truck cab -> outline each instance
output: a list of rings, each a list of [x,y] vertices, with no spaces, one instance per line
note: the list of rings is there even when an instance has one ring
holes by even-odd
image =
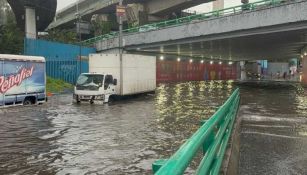
[[[90,102],[91,104],[95,102],[99,102],[108,103],[109,101],[110,96],[115,95],[116,93],[115,87],[117,86],[117,79],[113,79],[113,75],[109,74],[93,73],[84,73],[79,76],[77,80],[76,85],[74,88],[74,100],[77,104],[83,101]]]

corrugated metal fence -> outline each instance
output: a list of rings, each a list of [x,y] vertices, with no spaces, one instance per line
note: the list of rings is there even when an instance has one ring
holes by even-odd
[[[47,75],[54,78],[61,79],[67,82],[74,84],[76,80],[80,73],[80,63],[81,65],[81,69],[82,73],[88,72],[88,54],[97,52],[95,48],[83,47],[81,51],[82,59],[81,64],[79,59],[80,51],[80,47],[77,45],[65,44],[61,43],[42,40],[25,39],[24,44],[24,54],[34,56],[42,56],[46,58],[46,69]]]

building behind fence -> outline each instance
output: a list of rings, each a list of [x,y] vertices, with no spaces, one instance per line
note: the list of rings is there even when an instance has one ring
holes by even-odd
[[[76,80],[80,73],[80,66],[82,73],[89,71],[88,60],[88,55],[91,53],[96,53],[96,48],[82,47],[81,51],[82,59],[81,64],[79,59],[80,51],[80,47],[77,45],[66,44],[54,42],[43,40],[25,39],[24,44],[24,54],[34,56],[42,56],[46,58],[46,71],[47,75],[54,78],[61,79],[67,82],[74,84]]]

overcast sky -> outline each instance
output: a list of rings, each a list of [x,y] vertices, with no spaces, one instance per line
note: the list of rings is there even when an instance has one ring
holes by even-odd
[[[76,0],[58,0],[57,5],[58,5],[57,10],[59,10],[73,3],[76,3]]]
[[[193,8],[191,9],[199,12],[201,12],[209,11],[213,8],[212,7],[211,3],[209,3],[205,5],[201,5]],[[71,3],[76,3],[77,0],[58,0],[58,6],[57,10],[59,10],[63,8],[68,5],[73,4]],[[233,6],[238,5],[240,4],[241,0],[225,0],[225,7],[229,7]],[[257,1],[255,0],[249,0],[252,2]]]

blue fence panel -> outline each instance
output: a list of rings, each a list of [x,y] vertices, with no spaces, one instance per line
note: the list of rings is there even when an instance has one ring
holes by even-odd
[[[29,39],[25,39],[24,44],[24,54],[34,56],[42,56],[46,58],[46,71],[47,75],[54,78],[61,79],[67,82],[74,84],[76,80],[80,73],[88,72],[89,70],[88,57],[89,54],[97,52],[95,48],[85,47],[81,47],[81,54],[82,56],[81,67],[79,57],[80,53],[80,46],[77,45],[67,44],[42,40]],[[80,72],[80,66],[81,70]]]

